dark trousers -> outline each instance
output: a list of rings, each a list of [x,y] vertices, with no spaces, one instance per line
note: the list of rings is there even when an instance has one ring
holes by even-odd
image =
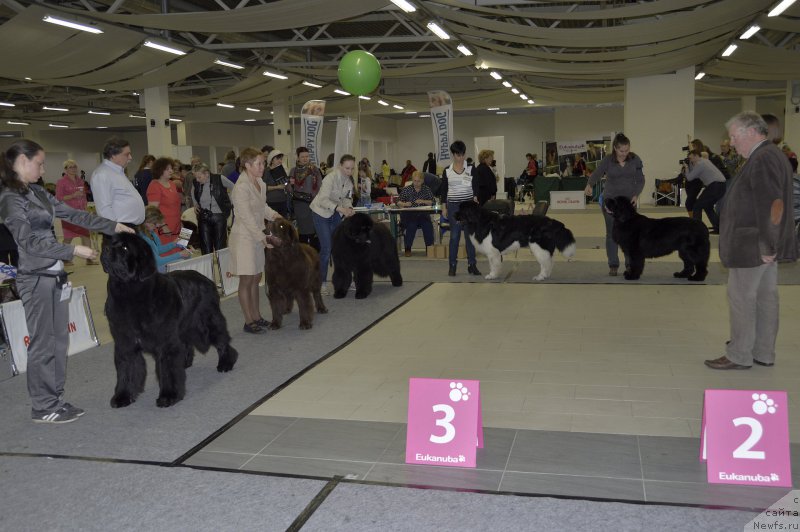
[[[428,213],[401,213],[401,221],[405,228],[405,234],[404,238],[405,250],[410,251],[418,228],[422,229],[425,245],[429,246],[433,245],[434,238],[432,222]]]
[[[726,182],[714,182],[704,188],[699,196],[694,202],[692,210],[693,218],[700,220],[702,219],[702,212],[704,210],[714,230],[719,231],[719,217],[714,207],[717,203],[724,195],[726,191]]]
[[[200,240],[201,253],[204,255],[227,247],[227,217],[221,213],[215,213],[209,217],[200,215],[198,222],[198,228]]]

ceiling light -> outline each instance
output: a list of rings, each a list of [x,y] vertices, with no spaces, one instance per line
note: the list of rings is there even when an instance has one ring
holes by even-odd
[[[216,59],[214,62],[215,64],[232,68],[237,69],[244,69],[244,66],[233,63],[219,59]]]
[[[103,32],[101,29],[87,25],[69,21],[47,15],[43,19],[43,21],[54,24],[95,34],[102,34]]]
[[[314,88],[322,88],[322,85],[321,85],[307,81],[303,81],[302,84],[303,85]]]
[[[107,126],[97,126],[96,129],[106,129],[109,127]]]
[[[257,119],[252,119],[253,118],[249,119],[246,119],[243,121],[248,122],[255,122],[256,120]]]
[[[406,0],[392,0],[390,1],[405,12],[410,13],[416,11],[416,7],[412,4]]]
[[[217,105],[215,106],[226,108],[231,108],[231,109],[235,107],[234,105],[219,102],[215,104]]]
[[[56,107],[43,106],[42,108],[43,110],[56,111],[63,112],[67,112],[70,110],[66,108]]]
[[[533,99],[529,99],[527,102],[528,104],[533,105],[535,103]]]
[[[705,72],[700,71],[697,75],[696,75],[694,79],[696,80],[700,80],[705,76]]]
[[[26,122],[9,120],[8,122],[7,120],[7,124],[12,125],[30,125],[30,123]]]
[[[263,74],[265,76],[274,78],[284,80],[288,79],[288,76],[287,76],[269,71],[264,71]]]
[[[727,57],[733,54],[733,53],[737,48],[738,46],[734,44],[730,44],[722,54],[722,57]]]
[[[512,86],[512,84],[511,83],[507,81],[503,81],[502,84],[503,86],[507,88],[511,88]]]
[[[380,99],[376,102],[383,106],[389,106],[389,103],[386,102]]]
[[[351,95],[350,93],[340,89],[335,89],[334,92],[341,95],[347,96]]]
[[[181,122],[183,121],[182,119],[172,118],[167,119],[171,122]]]
[[[371,98],[367,96],[361,95],[359,95],[358,98],[364,100],[371,100]]]
[[[32,81],[32,78],[28,77],[24,77],[24,80],[28,81]]]
[[[761,29],[758,25],[751,25],[740,37],[740,39],[745,40],[749,39],[751,37]]]
[[[261,110],[259,109],[247,107],[246,110],[252,112],[260,112]]]
[[[444,40],[450,39],[449,34],[437,24],[434,22],[428,22],[427,25],[428,29],[435,34],[440,38]]]
[[[517,89],[512,87],[511,92],[515,94],[519,94],[521,92]]]
[[[274,125],[274,121],[271,121],[267,124],[270,125]]]
[[[106,90],[101,88],[96,90],[98,90],[98,92],[106,92]]]
[[[0,106],[9,107],[15,107],[15,104],[8,102],[4,102],[0,101]]]
[[[795,2],[795,0],[783,0],[769,12],[767,16],[770,17],[778,16]]]
[[[431,117],[430,116],[430,114],[421,114],[419,115],[418,116],[418,117],[423,118]]]
[[[173,54],[178,55],[186,55],[186,52],[178,49],[156,43],[147,39],[143,44],[147,47]]]
[[[463,44],[458,44],[457,49],[465,56],[471,56],[474,54]]]
[[[110,116],[111,112],[101,111],[90,110],[89,109],[88,114],[99,115]]]
[[[488,110],[486,111],[496,111],[500,109],[499,107],[491,107],[486,109]]]
[[[490,74],[491,77],[497,80],[501,80],[502,78],[502,76],[498,73],[499,72],[494,71],[490,72]]]
[[[496,114],[501,115],[505,115],[509,113],[506,111],[497,111]]]
[[[136,92],[132,92],[132,95],[135,96],[140,96],[140,93]]]
[[[147,117],[139,115],[131,114],[128,116],[131,118],[138,118],[143,119]]]
[[[524,93],[519,95],[521,99],[526,100],[528,99],[527,95],[525,95]]]
[[[413,114],[417,114],[417,112],[415,111],[405,111],[404,115],[405,114],[409,114],[409,115]]]
[[[55,124],[51,123],[50,122],[49,127],[60,128],[67,128],[70,126],[61,124]]]
[[[400,110],[403,110],[404,108],[404,107],[397,104],[392,104],[393,108]]]

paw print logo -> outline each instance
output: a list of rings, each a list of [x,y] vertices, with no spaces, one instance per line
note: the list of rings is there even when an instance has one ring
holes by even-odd
[[[467,387],[465,387],[462,383],[458,382],[450,382],[450,388],[449,397],[453,402],[466,401],[469,399],[470,394]]]
[[[770,476],[771,481],[776,482],[780,480],[780,478],[778,474],[772,473]]]
[[[752,409],[756,414],[761,415],[768,413],[773,414],[775,413],[778,405],[774,401],[773,399],[769,398],[767,394],[762,393],[762,394],[755,393],[751,395],[754,401]]]
[[[458,458],[458,462],[461,463],[466,462],[466,457],[463,455],[459,455]]]

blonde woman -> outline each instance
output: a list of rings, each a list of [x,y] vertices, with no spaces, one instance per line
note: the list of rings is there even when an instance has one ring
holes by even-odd
[[[265,264],[264,248],[269,246],[264,232],[265,228],[264,218],[273,221],[281,216],[266,203],[266,186],[262,179],[265,168],[265,158],[262,152],[254,148],[247,148],[240,153],[241,172],[231,195],[231,199],[235,214],[235,219],[229,238],[229,246],[231,253],[230,273],[239,277],[238,297],[245,321],[243,332],[254,334],[264,334],[269,323],[260,315],[258,286],[261,279]]]
[[[77,162],[71,159],[67,159],[63,164],[64,171],[62,177],[56,184],[56,198],[73,208],[78,210],[85,211],[87,207],[87,200],[86,196],[85,183],[80,177]],[[69,244],[75,237],[79,237],[82,245],[91,248],[92,246],[89,231],[84,228],[62,220],[63,239],[63,243]],[[98,265],[97,261],[90,258],[86,258],[86,265]],[[66,262],[71,265],[71,260]]]
[[[479,164],[476,168],[476,174],[473,183],[474,199],[482,206],[489,200],[495,198],[497,191],[497,185],[495,173],[492,171],[491,164],[494,159],[494,151],[486,149],[480,151],[478,156]]]

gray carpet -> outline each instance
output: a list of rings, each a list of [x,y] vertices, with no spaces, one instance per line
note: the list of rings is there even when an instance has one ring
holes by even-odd
[[[39,458],[0,457],[0,473],[3,489],[0,531],[99,531],[120,530],[143,531],[283,531],[290,525],[326,483],[321,481],[202,471],[192,469]]]
[[[739,530],[757,514],[730,510],[711,510],[651,505],[635,505],[533,497],[499,496],[476,493],[429,490],[412,490],[401,488],[343,483],[338,486],[312,516],[302,530],[310,532],[317,531],[346,530],[350,532],[447,530],[470,531],[506,530],[667,531],[681,530],[713,531]]]
[[[385,282],[378,282],[369,299],[356,301],[352,291],[342,300],[326,298],[330,313],[316,316],[312,331],[299,331],[297,310],[285,318],[283,329],[262,335],[252,335],[241,332],[243,320],[238,302],[235,298],[224,301],[222,307],[240,357],[233,371],[227,375],[216,372],[216,351],[196,356],[194,366],[187,371],[187,397],[173,407],[162,409],[155,406],[158,390],[151,358],[148,354],[148,377],[145,391],[133,405],[122,409],[111,409],[108,402],[114,390],[113,344],[105,345],[70,357],[66,389],[66,400],[88,411],[78,422],[58,426],[35,424],[30,421],[30,405],[24,375],[0,382],[0,402],[4,407],[0,412],[0,452],[35,453],[172,462],[238,415],[247,407],[343,343],[425,287],[428,283],[408,282],[398,289]],[[261,307],[265,316],[270,317],[268,305],[262,293]]]

